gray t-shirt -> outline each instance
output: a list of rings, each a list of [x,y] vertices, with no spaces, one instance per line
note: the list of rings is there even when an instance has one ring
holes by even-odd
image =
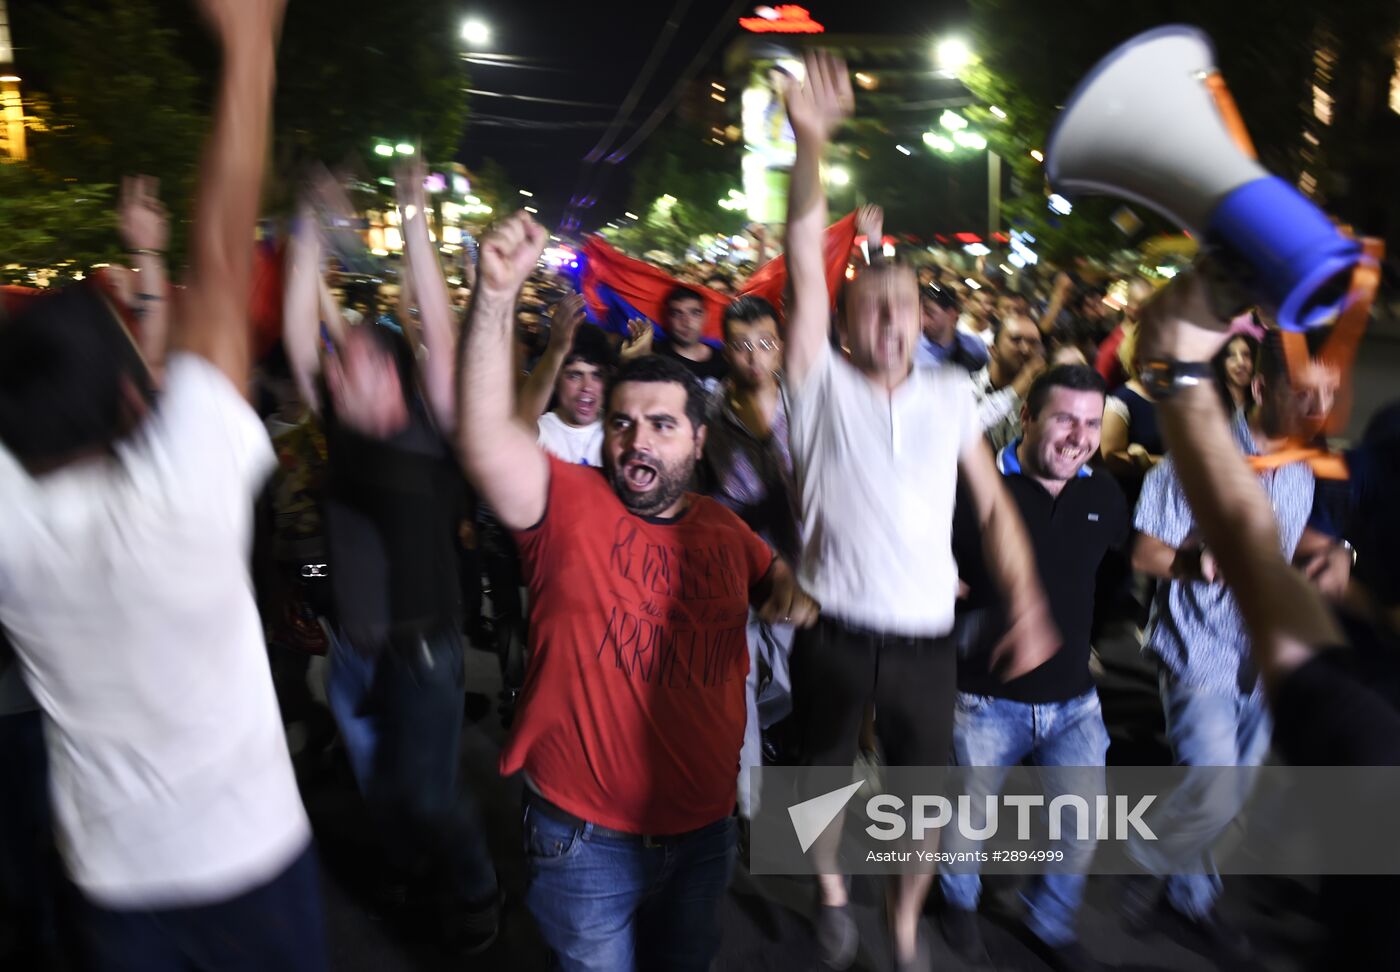
[[[1257,676],[1249,662],[1249,642],[1242,615],[1230,590],[1222,583],[1210,584],[1174,580],[1158,582],[1149,620],[1143,651],[1153,656],[1180,682],[1211,691],[1251,693],[1257,689]],[[1135,529],[1175,548],[1183,547],[1196,533],[1196,525],[1170,456],[1166,457],[1146,477],[1136,510]],[[1260,478],[1275,510],[1282,552],[1290,561],[1308,521],[1316,482],[1309,466],[1296,462],[1261,474]],[[1260,454],[1243,413],[1236,413],[1232,429],[1242,454]]]

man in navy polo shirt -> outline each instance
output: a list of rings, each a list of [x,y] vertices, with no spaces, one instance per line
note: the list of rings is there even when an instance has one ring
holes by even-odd
[[[1130,523],[1126,501],[1112,477],[1094,474],[1085,464],[1098,450],[1104,405],[1105,382],[1091,367],[1063,364],[1044,373],[1031,385],[1021,416],[1023,434],[997,454],[998,469],[1024,520],[1063,647],[1046,662],[1021,677],[1002,682],[993,668],[991,650],[1004,626],[995,586],[985,580],[972,518],[960,516],[955,524],[955,549],[974,612],[985,618],[981,634],[961,641],[968,655],[959,661],[954,747],[957,766],[1011,767],[1025,761],[1037,766],[1103,767],[1109,742],[1089,665],[1095,578],[1105,552],[1128,542]],[[1077,943],[1074,925],[1093,842],[1076,846],[1065,869],[1035,877],[1023,891],[1026,925],[1054,968],[1091,968],[1096,965]],[[964,865],[940,878],[945,901],[942,929],[954,950],[969,960],[988,960],[975,919],[981,879]],[[978,774],[972,785],[995,790],[1000,774]],[[945,850],[954,851],[957,835],[950,833]],[[1081,785],[1088,783],[1081,770],[1071,776]]]

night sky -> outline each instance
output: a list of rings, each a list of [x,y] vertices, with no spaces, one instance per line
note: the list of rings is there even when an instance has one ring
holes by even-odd
[[[582,175],[582,158],[602,135],[654,47],[668,18],[680,7],[679,27],[614,145],[619,147],[665,96],[719,24],[724,26],[713,56],[699,69],[700,76],[719,67],[725,47],[742,33],[737,17],[753,15],[753,0],[669,0],[648,4],[632,0],[463,0],[459,22],[475,17],[489,24],[494,34],[485,52],[524,59],[521,67],[468,63],[469,88],[512,95],[580,102],[585,105],[569,105],[473,95],[458,158],[470,167],[489,155],[502,163],[520,187],[533,191],[542,222],[556,226]],[[816,0],[805,4],[829,33],[923,35],[929,38],[964,27],[967,13],[963,0],[857,0],[851,3]],[[585,230],[621,215],[628,201],[629,169],[645,149],[645,143],[621,165],[599,167],[609,171],[597,190],[598,204],[585,218]],[[18,57],[25,65],[26,81],[43,85],[42,53],[25,49],[26,23],[53,0],[8,0]],[[156,0],[171,25],[188,32],[193,16],[181,0]],[[471,117],[487,121],[523,121],[532,127],[472,124]],[[334,0],[288,0],[323,7],[333,16]],[[592,122],[594,128],[565,127],[568,122]],[[89,0],[97,5],[121,0]]]
[[[652,4],[607,0],[588,3],[545,3],[538,0],[479,0],[464,9],[464,16],[475,16],[493,25],[492,52],[532,58],[531,66],[558,68],[559,72],[469,64],[472,89],[585,102],[603,107],[556,105],[473,96],[472,115],[544,122],[589,121],[608,123],[627,94],[677,4],[670,0]],[[574,129],[550,128],[519,129],[469,124],[460,156],[470,166],[487,156],[499,159],[522,187],[535,192],[542,219],[551,226],[557,222],[580,177],[582,157],[593,147],[605,128]],[[961,26],[965,13],[961,1],[863,0],[851,4],[817,1],[806,6],[829,33],[934,35]],[[741,33],[736,17],[752,15],[754,4],[746,1],[732,19],[725,15],[733,8],[728,0],[692,0],[663,58],[631,117],[635,125],[646,118],[723,20],[726,25],[713,62],[716,66],[729,42]],[[621,215],[627,201],[628,163],[609,176],[585,225],[586,229]],[[616,144],[625,141],[630,125]]]

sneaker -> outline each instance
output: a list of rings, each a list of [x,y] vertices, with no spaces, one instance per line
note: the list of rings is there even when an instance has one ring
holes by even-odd
[[[1127,930],[1134,935],[1140,935],[1150,927],[1160,904],[1164,899],[1165,880],[1149,874],[1134,874],[1121,878],[1118,885],[1116,898],[1119,917]]]
[[[502,910],[504,905],[504,893],[498,889],[494,895],[482,902],[472,903],[453,909],[443,920],[444,942],[449,949],[461,956],[474,956],[487,950],[499,936]]]
[[[992,966],[990,955],[981,934],[977,912],[945,903],[939,915],[940,926],[943,936],[949,947],[960,959],[974,967],[983,968]]]
[[[849,968],[855,960],[859,943],[858,929],[847,905],[837,907],[819,903],[815,922],[817,945],[822,962],[830,969],[843,970]]]

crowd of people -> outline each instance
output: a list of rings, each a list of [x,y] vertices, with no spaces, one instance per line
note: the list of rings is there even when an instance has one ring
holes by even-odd
[[[1115,290],[1060,272],[1044,290],[887,256],[874,243],[834,291],[824,267],[823,151],[853,106],[843,62],[813,53],[783,93],[796,144],[784,245],[787,281],[778,307],[724,273],[692,271],[705,290],[735,291],[712,342],[703,293],[678,281],[659,320],[600,328],[577,293],[552,302],[547,328],[520,319],[523,289],[559,286],[540,267],[548,232],[521,211],[489,229],[465,286],[450,290],[428,229],[422,172],[406,166],[396,184],[405,245],[397,308],[333,287],[319,212],[339,191],[329,175],[312,180],[287,234],[280,348],[254,363],[249,338],[252,241],[263,181],[280,0],[200,0],[224,55],[214,123],[201,163],[188,278],[179,290],[164,284],[165,217],[144,180],[128,185],[120,222],[136,271],[121,291],[78,285],[36,300],[0,327],[0,624],[9,646],[0,675],[4,902],[20,962],[76,953],[79,969],[326,969],[320,878],[269,661],[269,644],[327,656],[324,700],[382,854],[385,891],[413,907],[454,954],[480,955],[498,938],[503,896],[479,801],[460,771],[468,644],[497,654],[507,734],[498,769],[521,780],[527,906],[541,938],[566,970],[708,969],[721,948],[720,906],[763,794],[750,770],[768,763],[845,767],[872,749],[890,766],[1105,767],[1109,745],[1092,653],[1107,631],[1131,631],[1157,678],[1171,758],[1183,766],[1255,766],[1269,751],[1302,766],[1400,763],[1392,495],[1400,446],[1393,407],[1377,415],[1337,481],[1324,436],[1343,377],[1310,337],[1301,363],[1261,310],[1222,321],[1191,271],[1157,292],[1137,278]],[[1244,967],[1258,952],[1220,916],[1209,849],[1247,798],[1204,801],[1185,787],[1164,810],[1200,840],[1201,867],[1180,875],[1142,849],[1116,897],[1129,930],[1169,916],[1205,936],[1223,967]],[[985,966],[975,871],[891,877],[887,923],[897,969],[932,968],[926,900],[939,885],[938,929],[955,954]],[[1052,968],[1101,968],[1076,932],[1093,842],[1071,843],[1073,866],[1026,881],[1022,894],[1027,939]],[[1393,964],[1393,880],[1327,885],[1325,964],[1369,969]],[[834,826],[817,842],[812,935],[827,967],[849,968],[861,947]],[[856,219],[867,240],[883,239],[882,212],[870,205]],[[61,879],[42,857],[51,838],[63,856]],[[60,910],[58,883],[77,891]]]

